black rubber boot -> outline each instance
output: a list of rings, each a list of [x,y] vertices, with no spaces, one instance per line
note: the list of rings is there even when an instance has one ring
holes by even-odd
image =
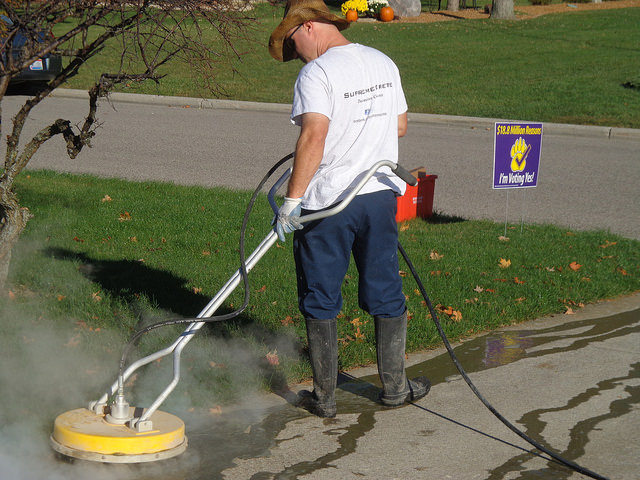
[[[337,337],[337,319],[321,320],[306,318],[306,325],[309,348],[309,354],[312,368],[314,392],[304,390],[298,393],[297,405],[320,417],[335,417],[337,411],[336,407],[335,394],[337,383],[338,366]]]
[[[386,318],[380,317],[374,317],[375,327],[378,370],[383,389],[379,399],[383,405],[394,407],[399,406],[408,401],[414,401],[423,397],[429,392],[431,385],[429,380],[423,376],[408,380],[405,371],[405,354],[407,319],[406,311],[402,316]]]

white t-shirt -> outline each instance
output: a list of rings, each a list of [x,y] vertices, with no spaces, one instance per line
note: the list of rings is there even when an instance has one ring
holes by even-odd
[[[301,125],[300,116],[305,113],[321,113],[330,119],[322,162],[309,185],[302,200],[302,207],[311,210],[318,210],[336,203],[346,196],[372,165],[381,160],[390,160],[397,164],[398,156],[398,115],[408,111],[398,69],[391,59],[379,51],[369,47],[353,43],[344,46],[332,47],[319,57],[303,66],[295,84],[291,119],[294,124]],[[404,194],[406,184],[388,168],[384,168],[368,181],[359,194],[391,189],[399,194]]]

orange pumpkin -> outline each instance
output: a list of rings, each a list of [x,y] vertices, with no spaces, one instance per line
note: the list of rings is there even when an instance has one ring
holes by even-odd
[[[352,9],[351,9],[347,11],[346,16],[346,20],[350,22],[354,22],[357,21],[358,18],[358,14],[356,10]]]
[[[394,13],[393,9],[389,6],[385,6],[380,10],[379,17],[381,21],[385,22],[392,21],[394,18]]]

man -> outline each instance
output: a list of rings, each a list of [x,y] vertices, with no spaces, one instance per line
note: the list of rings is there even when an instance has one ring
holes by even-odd
[[[424,376],[408,381],[404,367],[407,316],[397,254],[396,196],[404,193],[405,184],[387,168],[373,176],[345,210],[336,215],[301,226],[297,218],[302,214],[327,208],[341,201],[372,165],[381,160],[398,161],[398,136],[405,135],[407,128],[407,107],[397,66],[378,50],[349,42],[340,32],[350,25],[346,20],[330,13],[323,0],[288,0],[283,19],[269,39],[269,53],[280,62],[299,58],[304,64],[295,83],[291,120],[302,129],[297,141],[293,168],[285,199],[278,215],[276,229],[282,242],[286,233],[294,232],[294,252],[297,275],[299,307],[305,318],[313,376],[314,392],[302,391],[298,398],[298,405],[321,417],[336,416],[335,391],[338,371],[336,318],[342,306],[341,287],[352,253],[359,273],[359,305],[374,317],[378,366],[383,389],[379,400],[386,406],[396,406],[423,397],[429,391],[430,383]]]

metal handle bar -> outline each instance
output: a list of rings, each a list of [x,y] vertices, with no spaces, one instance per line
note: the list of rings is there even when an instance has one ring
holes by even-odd
[[[149,408],[145,409],[140,419],[135,419],[133,427],[147,423],[153,414],[176,387],[180,378],[180,358],[182,351],[195,334],[207,322],[201,321],[190,323],[179,337],[170,345],[156,352],[146,356],[132,363],[112,385],[109,390],[96,401],[90,402],[89,409],[99,414],[102,413],[108,401],[137,369],[163,357],[173,353],[173,377],[170,383],[160,394]],[[344,209],[353,199],[367,182],[380,168],[389,167],[392,171],[406,182],[412,185],[418,184],[416,178],[404,168],[393,162],[384,160],[373,165],[345,198],[335,207],[300,217],[300,222],[307,222],[335,215]],[[242,278],[242,270],[238,269],[234,274],[200,313],[196,318],[210,318],[239,284]],[[276,232],[272,229],[246,260],[246,268],[247,274],[276,242],[278,238]],[[277,216],[278,207],[275,201],[275,196],[277,191],[291,175],[292,170],[290,167],[275,183],[268,194],[268,198],[272,208]]]
[[[343,211],[369,180],[380,168],[389,167],[394,173],[408,184],[412,186],[417,185],[417,179],[407,170],[398,164],[388,160],[382,160],[373,165],[344,199],[334,207],[299,217],[299,222],[304,223],[332,216]],[[275,201],[275,193],[285,182],[292,172],[292,168],[289,168],[276,182],[270,191],[268,196],[271,207],[276,216],[279,208]]]

